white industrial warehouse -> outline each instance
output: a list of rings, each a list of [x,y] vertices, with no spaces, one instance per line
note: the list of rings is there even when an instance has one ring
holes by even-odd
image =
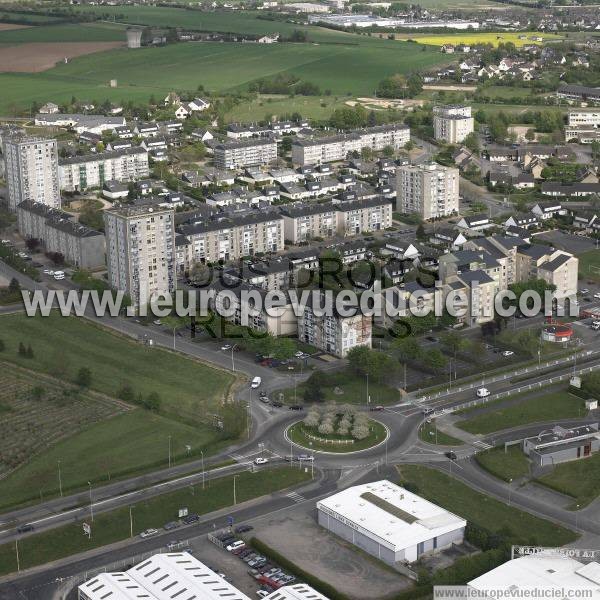
[[[125,572],[111,573],[101,573],[78,587],[78,600],[173,600],[250,600],[250,598],[190,554],[186,552],[179,552],[155,555]],[[284,586],[268,595],[264,600],[329,600],[307,584],[299,583],[289,586]]]
[[[465,520],[387,480],[351,487],[317,503],[318,524],[390,565],[400,562],[411,563],[424,554],[430,554],[455,544],[462,544],[466,525]]]

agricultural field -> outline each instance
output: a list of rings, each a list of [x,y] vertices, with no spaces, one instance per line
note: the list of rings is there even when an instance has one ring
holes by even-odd
[[[0,482],[0,508],[27,504],[59,495],[58,464],[60,460],[63,493],[72,492],[85,488],[88,481],[102,485],[119,478],[136,475],[168,466],[169,436],[171,440],[171,460],[173,465],[200,456],[200,450],[207,456],[232,441],[221,441],[217,430],[201,425],[189,425],[165,418],[139,407],[127,412],[73,431],[73,435],[43,449],[43,453],[35,455],[32,459]],[[29,419],[34,425],[38,420],[33,416]]]
[[[26,462],[30,458],[43,452],[59,441],[88,426],[126,411],[127,407],[122,404],[107,398],[91,395],[74,387],[62,386],[57,382],[45,377],[37,377],[29,371],[18,369],[6,363],[0,363],[0,477]]]
[[[124,384],[130,383],[135,393],[146,397],[152,392],[156,392],[161,400],[161,413],[200,423],[208,412],[215,412],[222,404],[234,379],[230,374],[210,367],[204,364],[158,348],[141,345],[81,318],[70,317],[64,318],[55,312],[48,317],[29,318],[22,314],[0,315],[0,332],[6,348],[2,355],[3,360],[16,363],[23,367],[45,373],[65,381],[73,381],[81,367],[89,367],[92,373],[90,389],[116,398]],[[31,345],[34,355],[32,359],[17,354],[18,344]]]
[[[0,43],[5,44],[50,43],[81,42],[126,42],[125,26],[101,23],[97,24],[67,24],[40,26],[9,30],[0,30]]]
[[[245,90],[251,82],[261,78],[289,74],[318,85],[324,93],[328,89],[332,96],[372,96],[380,80],[395,73],[410,73],[447,61],[446,57],[431,47],[415,53],[414,45],[313,27],[308,29],[310,40],[320,39],[318,43],[296,44],[182,43],[159,48],[119,49],[83,56],[39,74],[13,73],[0,74],[0,88],[4,90],[0,100],[0,114],[12,113],[29,108],[33,101],[53,101],[59,103],[69,100],[73,95],[82,100],[145,101],[152,95],[160,97],[173,90],[196,90],[199,85],[214,93]],[[296,25],[250,18],[246,16],[227,13],[227,24],[246,32],[259,25],[268,27],[260,31],[282,31],[287,24],[292,32]],[[141,14],[148,10],[160,24],[176,24],[179,20],[167,18],[174,13],[187,26],[194,26],[195,11],[145,7]],[[198,17],[220,19],[223,26],[223,15],[219,13],[198,13]],[[140,7],[101,7],[102,11],[115,8],[119,11],[129,11]],[[109,81],[117,79],[118,87],[110,88]],[[319,98],[309,98],[313,108]],[[211,23],[209,29],[216,29],[218,24]],[[110,35],[117,35],[109,29]]]
[[[542,36],[544,41],[556,41],[562,39],[561,35],[537,32],[527,32],[526,34],[506,32],[464,32],[466,33],[446,34],[398,34],[395,39],[404,40],[410,39],[425,45],[440,46],[447,44],[491,44],[496,47],[501,43],[512,42],[517,48],[528,44],[539,44],[544,43],[531,39],[535,36]],[[521,39],[522,35],[526,35],[525,39]]]

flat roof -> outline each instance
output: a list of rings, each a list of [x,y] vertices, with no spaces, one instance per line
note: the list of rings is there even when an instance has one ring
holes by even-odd
[[[302,583],[292,585],[284,586],[268,595],[265,600],[329,600],[328,598],[307,584]]]
[[[543,556],[524,556],[507,562],[469,582],[469,586],[478,590],[496,590],[516,587],[565,588],[588,588],[593,590],[591,597],[595,599],[600,598],[600,577],[598,573],[600,567],[599,563],[592,562],[585,565],[578,561],[570,558]]]
[[[395,551],[414,546],[419,543],[466,526],[466,520],[387,480],[350,487],[317,503],[317,508],[334,516],[338,516],[346,523]]]

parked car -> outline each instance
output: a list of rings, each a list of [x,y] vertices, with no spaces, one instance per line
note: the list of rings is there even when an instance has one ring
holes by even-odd
[[[249,525],[241,525],[237,527],[236,526],[235,531],[237,533],[244,533],[253,530],[253,526]]]
[[[157,529],[151,528],[148,529],[140,533],[140,538],[145,538],[150,537],[159,533]]]
[[[226,550],[229,552],[233,552],[237,550],[242,551],[245,547],[245,542],[242,540],[237,540],[230,544],[230,545],[226,546]]]
[[[254,460],[254,464],[257,465],[263,465],[268,463],[270,461],[266,458],[262,457],[259,457]]]
[[[256,591],[258,598],[264,598],[269,595],[269,592],[265,590],[260,589]]]
[[[279,401],[275,401],[271,403],[273,407],[277,408],[281,408],[283,405],[283,403]]]
[[[289,410],[291,410],[300,411],[304,409],[304,406],[302,405],[290,405]]]
[[[64,280],[65,278],[65,273],[62,271],[55,271],[53,275],[54,279],[57,280]]]
[[[514,354],[514,352],[510,350],[506,350],[502,352],[502,356],[507,357],[513,356]]]
[[[172,530],[177,528],[180,526],[178,522],[173,521],[165,524],[163,527],[166,531]]]

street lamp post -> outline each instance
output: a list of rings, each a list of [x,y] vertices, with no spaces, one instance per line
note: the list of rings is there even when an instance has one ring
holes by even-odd
[[[130,537],[133,538],[133,526],[132,511],[134,507],[135,506],[130,506],[129,508],[130,526]]]
[[[232,367],[232,371],[235,372],[234,352],[236,346],[232,344],[231,353]]]
[[[367,407],[368,407],[370,402],[369,391],[369,375],[370,374],[366,373],[366,384],[367,402]]]
[[[171,466],[171,435],[169,435],[168,438],[168,463],[169,469]]]
[[[62,482],[61,473],[60,460],[58,460],[58,474],[59,488],[60,496],[63,497]]]
[[[91,520],[93,523],[94,519],[93,507],[92,494],[92,485],[90,481],[88,481],[89,490],[90,506],[90,510]]]
[[[575,516],[576,518],[576,531],[578,531],[578,511],[580,506],[578,503],[576,506]]]
[[[203,491],[205,488],[205,476],[204,457],[203,452],[204,451],[200,450],[201,455],[202,473],[202,483]]]
[[[508,493],[509,491],[508,500],[508,506],[511,506],[511,495],[512,489],[511,485],[513,480],[512,478],[508,480],[509,486],[509,488]]]
[[[233,480],[233,501],[234,507],[237,503],[236,490],[236,480],[238,476],[239,475],[234,475]]]

